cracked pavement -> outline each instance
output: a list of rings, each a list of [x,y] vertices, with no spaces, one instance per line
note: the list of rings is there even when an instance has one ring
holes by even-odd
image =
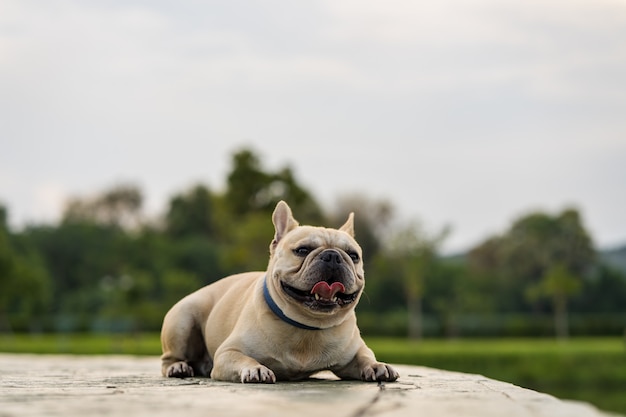
[[[488,417],[600,417],[608,415],[585,403],[562,401],[551,396],[481,376],[414,366],[396,365],[402,376],[394,383],[370,383],[338,380],[330,373],[320,374],[318,378],[300,382],[280,382],[276,384],[239,384],[215,381],[205,378],[172,379],[160,376],[160,361],[158,357],[0,354],[0,417],[17,416],[148,416],[152,417],[178,415],[188,417],[212,415],[233,417],[246,415],[297,416],[322,416],[327,413],[339,417],[390,416],[400,417],[421,415],[431,417],[473,416]]]

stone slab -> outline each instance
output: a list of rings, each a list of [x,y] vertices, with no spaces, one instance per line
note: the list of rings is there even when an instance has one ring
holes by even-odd
[[[372,416],[485,417],[603,417],[609,416],[586,403],[563,401],[548,395],[477,375],[445,371],[424,367],[397,365],[402,377],[397,382],[381,384],[337,380],[331,373],[320,374],[317,378],[301,382],[280,382],[274,385],[225,383],[205,378],[173,379],[160,377],[160,360],[155,357],[0,354],[0,417],[53,416],[114,416],[153,417],[177,415],[186,417],[205,416],[288,416],[305,417],[309,416],[358,417]]]

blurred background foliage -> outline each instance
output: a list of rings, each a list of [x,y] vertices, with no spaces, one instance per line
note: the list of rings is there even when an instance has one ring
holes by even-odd
[[[406,223],[396,218],[393,203],[356,194],[340,196],[332,207],[320,204],[287,166],[274,172],[265,168],[254,151],[245,148],[233,154],[224,190],[216,191],[206,184],[197,184],[173,196],[159,219],[144,215],[142,190],[134,183],[118,184],[95,195],[71,198],[58,224],[33,224],[16,231],[8,229],[7,210],[0,207],[0,332],[130,332],[159,331],[164,312],[185,295],[224,276],[241,271],[265,269],[273,230],[270,214],[278,200],[287,200],[300,223],[338,227],[354,210],[357,238],[364,250],[367,288],[358,309],[360,327],[365,335],[424,337],[527,336],[622,335],[626,322],[626,247],[605,253],[596,249],[578,210],[569,207],[558,213],[531,212],[513,221],[509,228],[462,254],[443,256],[439,250],[450,229],[432,231],[415,219]]]

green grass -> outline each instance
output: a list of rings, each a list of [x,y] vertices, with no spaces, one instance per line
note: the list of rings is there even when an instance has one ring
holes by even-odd
[[[573,399],[590,402],[603,409],[618,412],[626,415],[626,396],[623,391],[626,386],[626,352],[623,338],[585,338],[562,342],[546,339],[497,339],[444,341],[440,340],[427,340],[418,343],[400,339],[368,339],[368,344],[376,353],[380,360],[392,362],[419,365],[464,372],[476,373],[554,395],[560,398]]]
[[[624,339],[617,338],[583,338],[562,342],[549,339],[489,339],[473,340],[461,339],[452,341],[428,339],[420,342],[412,342],[405,339],[377,338],[367,338],[367,342],[381,361],[427,366],[443,369],[480,374],[496,379],[555,395],[560,398],[573,399],[590,402],[602,409],[626,414],[626,352]],[[161,355],[158,334],[116,335],[67,334],[21,335],[0,335],[0,352],[95,354]]]

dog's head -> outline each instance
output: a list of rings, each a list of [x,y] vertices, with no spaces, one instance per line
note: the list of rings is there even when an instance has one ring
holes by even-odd
[[[267,276],[268,286],[272,288],[272,294],[276,302],[287,315],[296,320],[324,328],[337,325],[353,310],[359,299],[364,287],[364,274],[361,248],[354,238],[353,213],[340,229],[306,226],[300,226],[293,216],[290,208],[283,200],[277,205],[272,217],[275,228],[275,236],[270,246],[270,259]]]

